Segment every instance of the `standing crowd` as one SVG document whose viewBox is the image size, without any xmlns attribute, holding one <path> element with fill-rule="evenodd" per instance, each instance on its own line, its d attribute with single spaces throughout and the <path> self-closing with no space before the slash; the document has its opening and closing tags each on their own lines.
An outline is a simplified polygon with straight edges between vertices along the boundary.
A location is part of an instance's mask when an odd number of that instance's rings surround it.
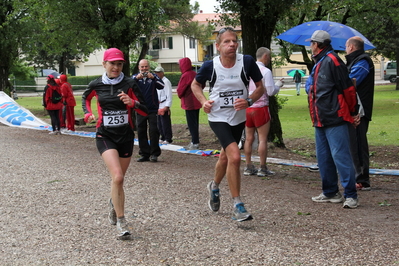
<svg viewBox="0 0 399 266">
<path fill-rule="evenodd" d="M 256 53 L 256 61 L 250 56 L 237 53 L 238 45 L 237 33 L 229 26 L 220 30 L 216 38 L 216 45 L 219 55 L 203 64 L 198 73 L 193 71 L 190 58 L 179 59 L 179 65 L 182 75 L 177 87 L 177 94 L 185 111 L 188 129 L 192 138 L 186 149 L 199 149 L 199 114 L 201 109 L 207 114 L 209 125 L 217 137 L 222 147 L 215 168 L 213 177 L 206 187 L 209 195 L 208 204 L 212 211 L 217 212 L 221 208 L 220 185 L 226 176 L 231 198 L 232 219 L 239 221 L 254 219 L 241 199 L 241 153 L 238 145 L 245 131 L 244 151 L 246 163 L 243 175 L 269 176 L 275 173 L 267 167 L 267 143 L 271 120 L 269 108 L 269 98 L 279 93 L 284 80 L 274 81 L 269 66 L 271 62 L 271 50 L 261 46 Z M 318 30 L 309 39 L 314 66 L 305 85 L 312 124 L 315 130 L 316 152 L 322 187 L 322 194 L 310 198 L 316 203 L 343 203 L 343 207 L 352 209 L 358 206 L 358 190 L 370 190 L 368 147 L 366 135 L 371 118 L 374 88 L 374 64 L 365 52 L 363 40 L 357 37 L 350 38 L 346 43 L 347 63 L 343 62 L 332 49 L 330 36 L 326 31 Z M 137 130 L 140 156 L 136 162 L 157 162 L 161 152 L 160 145 L 172 144 L 173 140 L 171 117 L 172 95 L 172 86 L 162 67 L 158 66 L 151 72 L 149 60 L 144 59 L 139 62 L 139 72 L 127 78 L 122 71 L 125 60 L 124 53 L 115 47 L 105 51 L 103 60 L 104 74 L 89 84 L 82 97 L 82 105 L 85 115 L 85 122 L 96 121 L 96 146 L 109 172 L 110 177 L 109 222 L 117 228 L 119 240 L 129 238 L 131 234 L 125 215 L 125 196 L 123 186 L 125 175 L 130 163 L 133 152 L 135 130 Z M 53 130 L 50 134 L 59 134 L 62 123 L 62 108 L 65 107 L 67 130 L 74 131 L 74 121 L 73 108 L 76 104 L 71 87 L 65 75 L 61 75 L 59 86 L 53 76 L 49 76 L 43 99 L 44 104 L 51 118 Z M 258 153 L 260 160 L 258 169 L 252 162 L 252 149 L 256 133 L 258 137 Z M 92 112 L 91 101 L 94 97 L 98 101 L 98 118 Z M 205 95 L 203 90 L 209 81 L 209 97 Z M 339 180 L 343 188 L 343 195 L 339 190 Z M 57 94 L 63 99 L 57 101 Z M 300 76 L 295 82 L 300 84 Z"/>
</svg>

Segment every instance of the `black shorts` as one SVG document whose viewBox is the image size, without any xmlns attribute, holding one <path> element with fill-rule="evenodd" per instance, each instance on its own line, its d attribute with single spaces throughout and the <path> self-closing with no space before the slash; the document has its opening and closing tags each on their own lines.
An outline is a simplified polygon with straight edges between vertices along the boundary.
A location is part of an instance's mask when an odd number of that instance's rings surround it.
<svg viewBox="0 0 399 266">
<path fill-rule="evenodd" d="M 209 125 L 216 135 L 222 147 L 226 150 L 227 146 L 234 142 L 239 143 L 242 135 L 242 133 L 245 127 L 245 122 L 239 124 L 235 126 L 230 126 L 228 123 L 224 122 L 213 122 L 209 121 Z"/>
<path fill-rule="evenodd" d="M 100 153 L 101 154 L 107 150 L 112 149 L 114 149 L 118 151 L 120 159 L 121 158 L 127 158 L 131 157 L 133 152 L 134 140 L 122 143 L 116 143 L 111 140 L 107 138 L 101 137 L 103 138 L 96 138 L 96 144 L 97 148 Z"/>
</svg>

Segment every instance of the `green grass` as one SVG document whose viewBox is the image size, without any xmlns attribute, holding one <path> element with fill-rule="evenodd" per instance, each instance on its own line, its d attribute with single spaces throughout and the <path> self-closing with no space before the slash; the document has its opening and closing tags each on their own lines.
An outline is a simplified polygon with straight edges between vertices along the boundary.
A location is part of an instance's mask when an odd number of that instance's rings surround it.
<svg viewBox="0 0 399 266">
<path fill-rule="evenodd" d="M 399 90 L 395 90 L 395 85 L 386 85 L 384 86 L 376 86 L 375 88 L 373 114 L 372 120 L 369 125 L 368 138 L 370 145 L 399 145 L 399 136 L 398 132 L 399 124 Z M 295 89 L 282 89 L 279 94 L 280 97 L 287 97 L 288 100 L 279 114 L 280 119 L 282 126 L 284 139 L 291 138 L 307 138 L 314 139 L 314 129 L 312 126 L 308 109 L 307 97 L 303 88 L 300 96 L 296 96 L 296 92 Z"/>
<path fill-rule="evenodd" d="M 399 90 L 395 90 L 395 85 L 375 86 L 373 117 L 369 126 L 368 139 L 370 145 L 399 145 L 399 134 L 397 133 L 399 126 Z M 287 88 L 280 91 L 279 97 L 286 97 L 288 100 L 280 111 L 279 115 L 282 127 L 284 139 L 301 138 L 305 138 L 314 139 L 314 130 L 311 124 L 308 108 L 307 99 L 304 89 L 300 96 L 296 96 L 296 92 L 294 88 Z M 20 105 L 26 108 L 39 117 L 48 117 L 41 104 L 41 97 L 21 97 L 17 101 Z M 174 95 L 171 111 L 173 124 L 186 124 L 185 111 L 180 107 L 180 99 Z M 75 113 L 76 117 L 83 117 L 83 112 L 81 106 L 81 97 L 76 96 L 77 105 L 75 108 Z M 207 116 L 202 110 L 200 113 L 200 124 L 207 124 Z M 92 107 L 96 113 L 96 104 L 93 100 Z"/>
</svg>

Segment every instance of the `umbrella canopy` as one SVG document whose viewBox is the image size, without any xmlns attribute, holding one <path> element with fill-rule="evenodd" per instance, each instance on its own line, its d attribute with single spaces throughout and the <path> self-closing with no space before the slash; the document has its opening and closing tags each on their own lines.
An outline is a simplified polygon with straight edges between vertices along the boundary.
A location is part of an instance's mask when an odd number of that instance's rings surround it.
<svg viewBox="0 0 399 266">
<path fill-rule="evenodd" d="M 318 30 L 322 30 L 326 31 L 330 34 L 331 38 L 331 43 L 334 50 L 345 50 L 345 45 L 347 40 L 351 37 L 358 36 L 364 40 L 365 50 L 375 49 L 375 47 L 369 40 L 360 33 L 354 29 L 348 26 L 339 23 L 328 21 L 310 21 L 312 22 L 307 22 L 292 28 L 283 33 L 276 37 L 277 38 L 294 44 L 308 46 L 310 45 L 310 42 L 304 40 L 311 38 L 314 31 Z"/>
<path fill-rule="evenodd" d="M 56 79 L 60 77 L 58 76 L 62 75 L 54 70 L 50 69 L 43 69 L 41 72 L 42 76 L 47 77 L 49 75 L 53 75 Z"/>
<path fill-rule="evenodd" d="M 305 72 L 303 70 L 299 69 L 291 69 L 287 71 L 287 74 L 292 77 L 294 77 L 294 76 L 297 70 L 300 74 L 302 78 L 304 75 L 305 77 Z"/>
</svg>

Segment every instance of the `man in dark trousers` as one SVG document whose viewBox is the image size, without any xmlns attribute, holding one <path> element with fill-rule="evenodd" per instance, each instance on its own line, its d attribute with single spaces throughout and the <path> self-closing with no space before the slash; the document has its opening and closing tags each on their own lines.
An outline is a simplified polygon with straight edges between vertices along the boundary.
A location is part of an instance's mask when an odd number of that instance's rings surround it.
<svg viewBox="0 0 399 266">
<path fill-rule="evenodd" d="M 146 105 L 148 109 L 148 116 L 143 116 L 137 113 L 137 127 L 139 147 L 139 154 L 142 156 L 136 161 L 141 162 L 147 161 L 156 162 L 161 153 L 161 150 L 159 146 L 159 139 L 160 135 L 157 123 L 157 116 L 159 105 L 158 95 L 156 89 L 164 89 L 164 83 L 155 73 L 151 73 L 150 70 L 149 61 L 143 58 L 139 63 L 139 73 L 132 76 L 133 79 L 137 82 L 143 96 Z M 150 140 L 148 144 L 147 128 Z"/>
<path fill-rule="evenodd" d="M 369 149 L 367 137 L 367 132 L 372 116 L 375 76 L 375 71 L 373 62 L 368 54 L 364 50 L 364 42 L 360 37 L 356 36 L 347 40 L 346 45 L 346 53 L 347 65 L 349 72 L 349 76 L 354 82 L 360 100 L 361 106 L 359 111 L 360 123 L 356 128 L 350 128 L 351 138 L 351 148 L 356 174 L 356 186 L 358 190 L 363 190 L 367 191 L 371 189 L 369 174 Z"/>
</svg>

